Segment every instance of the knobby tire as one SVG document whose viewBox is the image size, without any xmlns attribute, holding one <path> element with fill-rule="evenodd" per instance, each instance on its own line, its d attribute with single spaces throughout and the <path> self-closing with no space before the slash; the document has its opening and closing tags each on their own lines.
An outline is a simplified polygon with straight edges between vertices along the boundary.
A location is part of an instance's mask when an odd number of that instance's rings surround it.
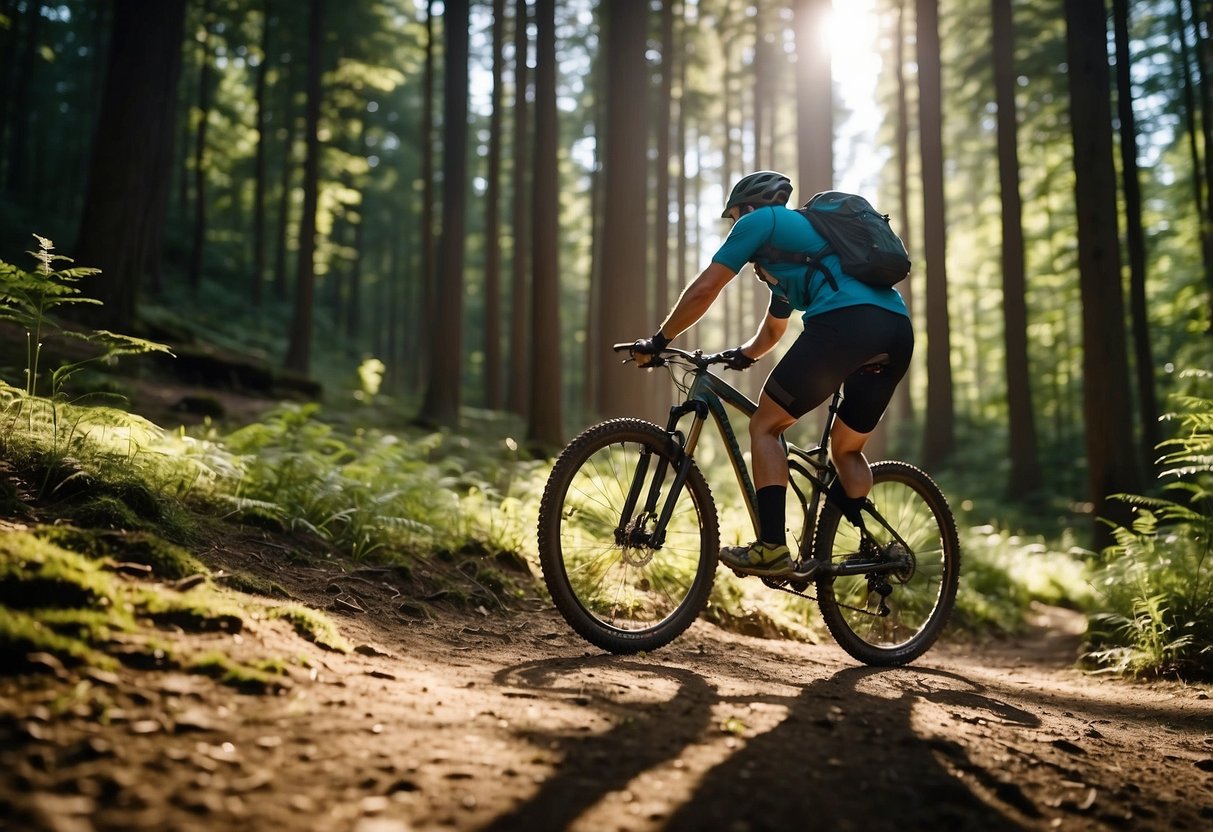
<svg viewBox="0 0 1213 832">
<path fill-rule="evenodd" d="M 935 642 L 953 610 L 959 579 L 961 553 L 955 521 L 943 493 L 926 473 L 904 462 L 886 461 L 872 464 L 874 483 L 871 497 L 877 509 L 910 546 L 915 566 L 887 579 L 892 591 L 886 601 L 890 611 L 885 617 L 878 614 L 879 594 L 865 575 L 831 577 L 824 574 L 816 580 L 818 601 L 822 617 L 835 641 L 855 659 L 873 666 L 899 666 L 917 659 Z M 817 525 L 813 556 L 821 562 L 841 562 L 859 549 L 859 533 L 829 501 L 823 506 Z M 865 515 L 865 526 L 882 548 L 891 543 L 891 535 L 873 518 Z"/>
<path fill-rule="evenodd" d="M 553 602 L 570 626 L 590 643 L 612 653 L 627 654 L 652 650 L 669 643 L 689 627 L 706 605 L 716 569 L 719 541 L 717 515 L 710 488 L 692 461 L 664 542 L 659 546 L 645 545 L 645 533 L 652 528 L 653 518 L 640 516 L 660 459 L 666 462 L 656 514 L 660 512 L 684 451 L 661 427 L 640 419 L 625 418 L 603 422 L 580 433 L 558 457 L 546 485 L 539 512 L 538 541 L 542 573 Z M 631 517 L 621 517 L 642 453 L 650 453 L 645 483 Z"/>
</svg>

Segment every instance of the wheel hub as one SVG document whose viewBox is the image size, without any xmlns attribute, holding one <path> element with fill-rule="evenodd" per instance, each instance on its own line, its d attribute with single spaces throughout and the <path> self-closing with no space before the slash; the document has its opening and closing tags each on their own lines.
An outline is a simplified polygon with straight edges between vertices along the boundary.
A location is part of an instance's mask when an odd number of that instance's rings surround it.
<svg viewBox="0 0 1213 832">
<path fill-rule="evenodd" d="M 647 548 L 640 548 L 632 546 L 624 546 L 621 551 L 621 560 L 629 566 L 638 567 L 647 565 L 652 559 L 654 554 L 654 550 Z"/>
<path fill-rule="evenodd" d="M 889 573 L 889 577 L 901 584 L 906 584 L 911 580 L 916 571 L 916 559 L 913 553 L 897 542 L 892 542 L 886 550 L 884 555 L 886 559 L 904 561 L 904 566 L 899 570 Z"/>
</svg>

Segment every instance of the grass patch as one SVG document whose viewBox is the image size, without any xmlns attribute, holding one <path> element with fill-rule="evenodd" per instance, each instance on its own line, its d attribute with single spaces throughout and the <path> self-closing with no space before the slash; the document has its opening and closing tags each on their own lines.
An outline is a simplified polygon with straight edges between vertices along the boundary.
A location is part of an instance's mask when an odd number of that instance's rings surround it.
<svg viewBox="0 0 1213 832">
<path fill-rule="evenodd" d="M 179 627 L 187 632 L 223 632 L 235 634 L 242 631 L 247 611 L 225 594 L 205 585 L 186 592 L 178 592 L 160 587 L 139 587 L 136 593 L 136 604 L 138 611 L 160 627 Z"/>
<path fill-rule="evenodd" d="M 266 617 L 270 619 L 280 619 L 289 622 L 299 636 L 324 648 L 337 652 L 348 652 L 353 648 L 340 634 L 335 626 L 329 618 L 316 610 L 301 604 L 294 603 L 270 607 L 265 610 Z"/>
<path fill-rule="evenodd" d="M 486 551 L 522 551 L 534 522 L 533 513 L 546 471 L 542 464 L 521 457 L 515 441 L 496 436 L 461 436 L 449 433 L 372 427 L 381 408 L 360 407 L 355 424 L 343 424 L 347 415 L 335 410 L 322 418 L 318 405 L 286 405 L 267 415 L 263 420 L 216 439 L 241 460 L 241 475 L 235 492 L 223 498 L 251 522 L 313 533 L 355 558 L 392 562 L 402 553 L 424 550 L 456 552 L 470 545 Z"/>
<path fill-rule="evenodd" d="M 31 534 L 19 532 L 0 535 L 0 605 L 15 609 L 79 607 L 114 607 L 117 594 L 112 576 L 102 571 L 96 562 L 41 540 Z"/>
<path fill-rule="evenodd" d="M 233 590 L 244 593 L 274 598 L 289 599 L 291 594 L 280 585 L 262 578 L 242 573 L 221 576 L 223 585 Z"/>
<path fill-rule="evenodd" d="M 41 621 L 36 614 L 12 609 L 0 605 L 0 672 L 24 670 L 26 658 L 30 653 L 45 652 L 55 655 L 68 666 L 87 665 L 108 669 L 116 665 L 112 658 L 93 648 L 86 640 L 61 633 Z"/>
<path fill-rule="evenodd" d="M 37 536 L 54 544 L 92 557 L 139 563 L 151 567 L 157 577 L 175 581 L 196 574 L 209 574 L 207 567 L 183 547 L 170 543 L 150 532 L 121 532 L 57 525 L 41 527 L 34 532 Z"/>
<path fill-rule="evenodd" d="M 4 668 L 21 669 L 29 653 L 44 652 L 56 655 L 67 665 L 115 666 L 114 658 L 105 654 L 120 640 L 127 648 L 114 651 L 119 660 L 133 667 L 152 668 L 164 666 L 165 657 L 180 649 L 155 638 L 144 639 L 146 625 L 190 632 L 240 633 L 250 615 L 288 620 L 300 636 L 327 649 L 345 652 L 351 649 L 328 617 L 300 604 L 268 605 L 219 589 L 207 582 L 185 592 L 127 579 L 105 569 L 103 558 L 112 558 L 125 538 L 93 535 L 78 529 L 41 529 L 34 532 L 14 532 L 0 536 L 0 658 Z M 200 662 L 209 674 L 244 690 L 278 690 L 282 683 L 271 678 L 284 672 L 280 660 L 218 666 L 214 661 Z M 57 543 L 85 542 L 95 547 L 88 555 L 70 551 Z M 152 540 L 151 552 L 174 546 Z"/>
<path fill-rule="evenodd" d="M 285 665 L 279 660 L 266 660 L 249 664 L 237 662 L 225 654 L 217 651 L 211 651 L 195 657 L 186 668 L 191 672 L 202 674 L 215 679 L 242 692 L 255 694 L 276 693 L 285 689 Z"/>
</svg>

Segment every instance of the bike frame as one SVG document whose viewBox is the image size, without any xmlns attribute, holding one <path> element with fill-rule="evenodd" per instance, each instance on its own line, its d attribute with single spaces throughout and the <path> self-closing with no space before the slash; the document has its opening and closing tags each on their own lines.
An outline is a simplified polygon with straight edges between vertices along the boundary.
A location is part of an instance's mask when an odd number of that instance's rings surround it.
<svg viewBox="0 0 1213 832">
<path fill-rule="evenodd" d="M 705 368 L 696 368 L 685 402 L 671 408 L 665 430 L 682 449 L 683 454 L 670 495 L 677 495 L 682 488 L 705 423 L 710 414 L 722 439 L 756 535 L 759 531 L 756 490 L 736 433 L 729 421 L 726 404 L 749 418 L 757 411 L 757 404 L 728 383 Z M 809 480 L 812 495 L 807 497 L 793 478 L 789 484 L 800 501 L 805 518 L 801 541 L 801 547 L 809 546 L 813 538 L 819 501 L 833 469 L 828 457 L 828 442 L 842 393 L 837 390 L 831 400 L 820 440 L 815 448 L 804 450 L 780 438 L 789 458 L 789 468 Z M 656 513 L 659 490 L 665 471 L 660 467 L 655 474 L 645 506 L 646 513 L 652 516 Z M 652 540 L 659 546 L 675 500 L 667 499 L 666 506 L 655 528 Z M 636 497 L 647 472 L 647 462 L 638 469 L 633 491 Z M 689 415 L 694 417 L 686 434 L 679 431 L 679 424 Z M 626 506 L 629 513 L 636 503 L 630 496 Z"/>
<path fill-rule="evenodd" d="M 640 516 L 633 514 L 646 478 L 652 455 L 643 453 L 625 502 L 622 519 L 638 518 L 626 526 L 622 521 L 615 534 L 620 545 L 647 545 L 658 548 L 664 544 L 665 530 L 690 470 L 694 453 L 707 418 L 711 415 L 723 440 L 756 535 L 760 534 L 756 491 L 736 434 L 728 418 L 726 404 L 749 418 L 757 411 L 757 404 L 704 366 L 696 366 L 692 371 L 694 377 L 684 402 L 671 408 L 665 431 L 681 451 L 675 478 L 667 494 L 659 517 L 657 513 L 668 460 L 659 458 Z M 799 556 L 802 560 L 810 554 L 806 549 L 812 546 L 820 502 L 834 471 L 828 456 L 828 442 L 842 396 L 840 388 L 832 396 L 818 445 L 806 451 L 780 438 L 788 455 L 789 469 L 808 479 L 812 495 L 807 497 L 793 477 L 789 476 L 789 485 L 799 499 L 804 516 Z M 821 571 L 832 576 L 882 573 L 892 571 L 896 564 L 860 558 L 846 563 L 826 564 Z M 870 503 L 865 510 L 901 544 L 907 544 Z M 687 434 L 679 431 L 679 424 L 688 414 L 694 417 Z M 650 533 L 643 531 L 645 517 L 658 517 Z"/>
</svg>

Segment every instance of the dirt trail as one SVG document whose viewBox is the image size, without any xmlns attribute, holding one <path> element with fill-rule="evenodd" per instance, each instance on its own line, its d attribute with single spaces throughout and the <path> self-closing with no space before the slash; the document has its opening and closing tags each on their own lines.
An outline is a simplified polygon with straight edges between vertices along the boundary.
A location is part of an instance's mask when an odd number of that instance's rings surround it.
<svg viewBox="0 0 1213 832">
<path fill-rule="evenodd" d="M 333 613 L 358 652 L 337 655 L 302 642 L 279 621 L 250 622 L 241 633 L 189 636 L 229 652 L 306 657 L 280 695 L 245 695 L 201 677 L 162 671 L 56 672 L 0 680 L 0 830 L 351 830 L 369 832 L 442 829 L 741 830 L 812 828 L 881 830 L 1116 829 L 1207 829 L 1213 826 L 1213 704 L 1208 687 L 1147 686 L 1085 676 L 1067 667 L 1075 642 L 1067 615 L 1043 610 L 1042 627 L 1021 642 L 987 647 L 942 644 L 910 668 L 882 672 L 858 666 L 836 647 L 744 638 L 699 622 L 673 646 L 646 656 L 617 659 L 589 649 L 544 605 L 535 601 L 529 610 L 490 614 L 431 606 L 423 620 L 411 620 L 371 603 L 364 614 Z M 325 604 L 333 575 L 311 579 L 311 601 Z"/>
</svg>

